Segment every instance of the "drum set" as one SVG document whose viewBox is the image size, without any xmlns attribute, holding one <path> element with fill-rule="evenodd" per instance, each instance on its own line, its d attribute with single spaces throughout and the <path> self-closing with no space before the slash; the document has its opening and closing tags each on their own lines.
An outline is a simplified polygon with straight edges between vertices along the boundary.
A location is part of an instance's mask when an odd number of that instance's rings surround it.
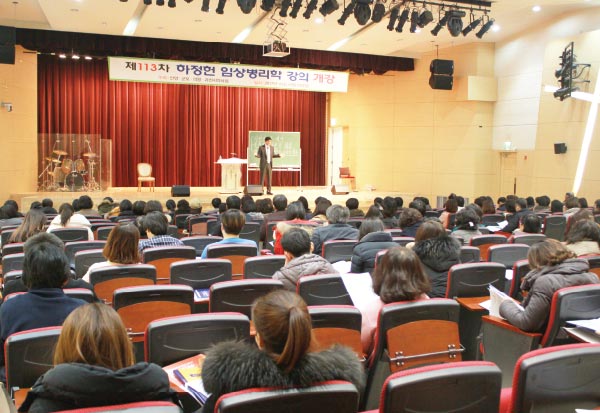
<svg viewBox="0 0 600 413">
<path fill-rule="evenodd" d="M 60 149 L 53 149 L 51 156 L 45 157 L 46 166 L 38 178 L 47 177 L 40 185 L 40 191 L 98 191 L 101 189 L 99 184 L 95 178 L 95 174 L 97 154 L 91 151 L 83 153 L 80 158 L 74 160 L 68 156 L 68 152 Z"/>
</svg>

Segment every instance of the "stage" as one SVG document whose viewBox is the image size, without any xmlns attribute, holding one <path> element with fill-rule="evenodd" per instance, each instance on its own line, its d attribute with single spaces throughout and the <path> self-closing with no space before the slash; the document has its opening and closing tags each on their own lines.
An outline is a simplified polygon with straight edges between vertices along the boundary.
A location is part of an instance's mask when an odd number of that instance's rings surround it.
<svg viewBox="0 0 600 413">
<path fill-rule="evenodd" d="M 221 187 L 190 187 L 190 197 L 171 197 L 171 187 L 156 187 L 153 193 L 148 187 L 144 187 L 141 192 L 137 192 L 137 187 L 114 187 L 104 191 L 96 191 L 92 192 L 80 191 L 71 192 L 67 191 L 38 192 L 18 193 L 11 194 L 11 198 L 18 202 L 21 211 L 27 211 L 32 202 L 48 198 L 52 199 L 56 210 L 63 203 L 72 201 L 82 195 L 88 195 L 94 200 L 94 205 L 98 205 L 104 197 L 111 196 L 116 203 L 126 198 L 133 202 L 137 200 L 160 200 L 163 204 L 169 199 L 179 200 L 196 198 L 200 200 L 204 210 L 212 209 L 211 202 L 212 198 L 219 197 L 224 202 L 231 193 L 220 193 Z M 278 194 L 283 194 L 288 198 L 288 202 L 296 200 L 301 196 L 307 197 L 310 209 L 314 209 L 314 200 L 319 196 L 325 197 L 335 204 L 344 204 L 348 198 L 353 197 L 359 199 L 359 207 L 366 211 L 376 197 L 401 196 L 407 205 L 416 195 L 402 192 L 376 191 L 356 191 L 343 195 L 332 195 L 330 187 L 321 186 L 299 187 L 293 187 L 273 187 L 272 191 L 274 195 L 253 196 L 254 199 L 272 197 Z M 243 192 L 235 194 L 242 197 Z"/>
</svg>

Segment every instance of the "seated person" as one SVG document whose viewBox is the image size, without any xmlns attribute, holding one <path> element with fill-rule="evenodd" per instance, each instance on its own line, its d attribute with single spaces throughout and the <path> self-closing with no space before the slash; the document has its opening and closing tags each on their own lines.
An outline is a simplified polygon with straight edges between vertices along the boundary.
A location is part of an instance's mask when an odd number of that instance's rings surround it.
<svg viewBox="0 0 600 413">
<path fill-rule="evenodd" d="M 520 223 L 519 228 L 514 231 L 512 236 L 508 240 L 508 242 L 513 242 L 514 236 L 532 234 L 540 234 L 542 225 L 542 220 L 537 215 L 533 214 L 528 214 L 522 218 Z"/>
<path fill-rule="evenodd" d="M 478 228 L 480 220 L 478 215 L 473 209 L 465 208 L 457 212 L 455 219 L 455 226 L 452 232 L 453 235 L 461 237 L 463 239 L 464 245 L 468 245 L 471 238 L 475 236 L 482 235 Z"/>
<path fill-rule="evenodd" d="M 412 250 L 397 246 L 388 250 L 373 273 L 373 290 L 379 297 L 358 307 L 362 315 L 361 339 L 364 353 L 370 354 L 372 348 L 374 335 L 380 310 L 386 304 L 403 301 L 410 301 L 428 299 L 427 293 L 430 289 L 430 283 L 417 256 Z"/>
<path fill-rule="evenodd" d="M 532 332 L 543 332 L 548 324 L 549 312 L 553 294 L 561 288 L 573 286 L 598 283 L 600 279 L 594 274 L 589 272 L 589 265 L 586 260 L 578 258 L 562 244 L 558 241 L 550 239 L 531 245 L 528 254 L 528 259 L 531 270 L 523 279 L 521 285 L 521 290 L 529 292 L 521 304 L 525 310 L 520 310 L 512 299 L 507 299 L 500 305 L 500 315 L 506 319 L 509 323 L 525 331 Z"/>
<path fill-rule="evenodd" d="M 360 208 L 359 210 L 359 200 L 356 198 L 352 197 L 346 200 L 346 207 L 349 209 L 350 213 L 350 218 L 363 218 L 365 214 L 364 213 Z"/>
<path fill-rule="evenodd" d="M 19 243 L 24 242 L 33 235 L 43 232 L 46 221 L 46 216 L 41 209 L 31 209 L 26 214 L 23 221 L 10 236 L 8 243 Z"/>
<path fill-rule="evenodd" d="M 298 228 L 290 228 L 282 237 L 281 243 L 285 257 L 285 266 L 273 274 L 273 279 L 282 281 L 285 288 L 291 291 L 296 291 L 296 285 L 300 277 L 307 275 L 324 274 L 337 274 L 338 272 L 329 262 L 322 257 L 311 253 L 311 242 L 308 234 L 304 229 Z"/>
<path fill-rule="evenodd" d="M 221 215 L 221 231 L 223 235 L 223 239 L 209 245 L 236 244 L 243 244 L 257 246 L 255 241 L 240 238 L 239 235 L 246 222 L 244 214 L 238 209 L 229 209 L 222 214 Z M 201 258 L 207 258 L 208 246 L 204 248 Z"/>
<path fill-rule="evenodd" d="M 359 242 L 354 246 L 351 261 L 350 273 L 360 273 L 367 272 L 372 273 L 375 266 L 376 255 L 379 251 L 391 248 L 398 245 L 393 240 L 391 233 L 384 231 L 384 223 L 379 219 L 364 219 L 359 229 Z"/>
<path fill-rule="evenodd" d="M 71 204 L 63 203 L 59 208 L 59 215 L 53 218 L 48 227 L 47 232 L 51 232 L 56 229 L 61 228 L 86 228 L 88 233 L 88 240 L 93 240 L 93 234 L 91 230 L 91 224 L 86 217 L 78 213 L 75 213 L 75 210 Z"/>
<path fill-rule="evenodd" d="M 330 380 L 344 380 L 353 383 L 361 393 L 364 385 L 364 371 L 356 354 L 346 347 L 338 346 L 318 352 L 311 351 L 311 345 L 313 341 L 311 319 L 305 302 L 297 294 L 283 290 L 277 290 L 255 300 L 252 311 L 252 319 L 256 329 L 256 346 L 240 342 L 227 342 L 219 343 L 207 352 L 202 371 L 202 377 L 205 389 L 211 394 L 202 410 L 206 413 L 213 413 L 215 403 L 223 394 L 255 387 L 306 387 L 318 382 Z"/>
<path fill-rule="evenodd" d="M 347 207 L 339 205 L 333 205 L 326 209 L 326 213 L 328 224 L 315 229 L 313 232 L 311 240 L 314 245 L 314 253 L 320 255 L 322 254 L 323 243 L 332 240 L 358 240 L 358 236 L 359 230 L 346 223 L 351 215 Z"/>
<path fill-rule="evenodd" d="M 184 246 L 184 244 L 178 239 L 171 236 L 167 235 L 169 225 L 164 213 L 157 211 L 151 211 L 142 220 L 142 225 L 148 237 L 148 239 L 140 241 L 138 247 L 139 252 L 142 253 L 145 249 L 157 247 L 170 246 Z"/>
<path fill-rule="evenodd" d="M 54 367 L 39 378 L 28 393 L 20 411 L 37 412 L 51 412 L 100 406 L 146 401 L 161 401 L 178 402 L 175 392 L 170 389 L 168 375 L 158 365 L 142 362 L 135 364 L 131 341 L 119 316 L 111 307 L 100 302 L 79 307 L 66 318 L 54 354 Z"/>
<path fill-rule="evenodd" d="M 588 220 L 580 220 L 572 224 L 570 229 L 566 237 L 566 245 L 567 249 L 573 252 L 579 257 L 587 255 L 593 255 L 600 254 L 600 228 L 596 222 Z"/>
<path fill-rule="evenodd" d="M 516 213 L 507 219 L 508 223 L 502 230 L 502 231 L 507 233 L 511 233 L 517 229 L 518 229 L 520 222 L 526 215 L 533 214 L 533 212 L 527 208 L 527 203 L 526 199 L 522 198 L 518 198 L 516 201 Z"/>
<path fill-rule="evenodd" d="M 402 230 L 402 236 L 411 237 L 415 237 L 417 231 L 420 226 L 423 222 L 423 215 L 415 208 L 410 207 L 402 210 L 399 221 L 399 225 Z"/>
<path fill-rule="evenodd" d="M 281 238 L 284 233 L 291 228 L 295 227 L 304 229 L 312 237 L 313 232 L 318 225 L 314 222 L 305 220 L 305 210 L 303 205 L 300 201 L 296 201 L 289 204 L 286 211 L 286 220 L 278 222 L 275 227 L 274 236 L 274 242 L 273 249 L 274 253 L 280 255 L 284 253 L 284 251 L 281 245 Z"/>
<path fill-rule="evenodd" d="M 390 196 L 386 196 L 382 202 L 382 216 L 383 214 L 382 221 L 386 229 L 397 228 L 400 226 L 397 218 L 396 220 L 397 207 L 396 200 Z"/>
<path fill-rule="evenodd" d="M 0 348 L 4 349 L 4 342 L 12 334 L 30 329 L 55 326 L 60 326 L 68 315 L 76 308 L 87 303 L 85 301 L 66 296 L 61 288 L 69 279 L 69 262 L 62 248 L 47 240 L 48 234 L 39 234 L 32 237 L 25 243 L 24 250 L 23 274 L 25 286 L 30 290 L 24 294 L 17 295 L 4 302 L 0 308 Z M 0 365 L 4 365 L 4 352 L 0 351 Z M 3 382 L 4 371 L 3 369 L 0 378 Z"/>
</svg>

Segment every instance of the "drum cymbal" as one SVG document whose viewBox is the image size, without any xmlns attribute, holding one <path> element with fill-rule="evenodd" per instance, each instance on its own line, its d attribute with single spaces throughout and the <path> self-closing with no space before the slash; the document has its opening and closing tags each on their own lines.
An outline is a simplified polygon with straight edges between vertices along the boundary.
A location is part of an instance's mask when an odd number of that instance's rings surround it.
<svg viewBox="0 0 600 413">
<path fill-rule="evenodd" d="M 45 159 L 50 162 L 57 163 L 61 163 L 61 161 L 57 159 L 50 157 L 46 157 Z"/>
<path fill-rule="evenodd" d="M 69 154 L 65 151 L 61 150 L 53 150 L 54 153 L 60 156 L 63 156 Z"/>
<path fill-rule="evenodd" d="M 88 157 L 93 158 L 97 156 L 97 154 L 92 152 L 85 152 L 87 153 L 83 153 L 84 158 L 85 157 Z"/>
</svg>

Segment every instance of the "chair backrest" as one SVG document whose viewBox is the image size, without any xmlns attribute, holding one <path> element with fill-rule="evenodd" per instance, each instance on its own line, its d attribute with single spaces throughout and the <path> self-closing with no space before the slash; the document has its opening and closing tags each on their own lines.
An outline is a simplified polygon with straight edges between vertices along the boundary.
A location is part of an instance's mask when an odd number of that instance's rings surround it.
<svg viewBox="0 0 600 413">
<path fill-rule="evenodd" d="M 452 213 L 448 214 L 448 223 L 447 228 L 451 228 L 450 229 L 454 228 L 455 224 L 456 217 L 456 213 Z"/>
<path fill-rule="evenodd" d="M 273 255 L 269 256 L 247 257 L 244 262 L 244 279 L 271 279 L 274 273 L 280 269 L 285 265 L 285 256 L 281 255 Z"/>
<path fill-rule="evenodd" d="M 13 280 L 19 279 L 22 278 L 23 272 L 23 270 L 12 270 L 3 275 L 3 281 L 4 285 Z"/>
<path fill-rule="evenodd" d="M 84 228 L 58 228 L 51 231 L 55 235 L 64 242 L 86 241 L 89 239 L 88 234 L 88 229 Z"/>
<path fill-rule="evenodd" d="M 483 261 L 487 261 L 488 250 L 492 245 L 499 244 L 503 244 L 507 243 L 507 238 L 501 235 L 493 235 L 490 234 L 486 235 L 481 235 L 472 237 L 469 242 L 469 245 L 477 247 L 480 249 L 480 256 Z"/>
<path fill-rule="evenodd" d="M 150 177 L 152 174 L 152 165 L 148 163 L 139 163 L 138 162 L 137 167 L 138 176 L 143 177 Z"/>
<path fill-rule="evenodd" d="M 221 258 L 230 260 L 232 264 L 232 274 L 241 276 L 244 272 L 244 262 L 247 257 L 254 257 L 258 255 L 258 248 L 256 245 L 242 244 L 218 244 L 214 245 L 212 244 L 207 247 L 207 258 Z"/>
<path fill-rule="evenodd" d="M 350 172 L 350 168 L 348 167 L 339 167 L 339 177 L 343 178 L 351 175 Z"/>
<path fill-rule="evenodd" d="M 3 228 L 0 234 L 1 245 L 2 247 L 7 244 L 12 234 L 16 229 L 9 229 Z"/>
<path fill-rule="evenodd" d="M 560 241 L 564 241 L 566 226 L 566 218 L 561 215 L 551 215 L 544 218 L 544 224 L 543 233 L 548 237 Z"/>
<path fill-rule="evenodd" d="M 403 230 L 399 228 L 386 228 L 384 231 L 388 233 L 393 237 L 402 237 L 403 235 Z"/>
<path fill-rule="evenodd" d="M 224 238 L 218 236 L 198 235 L 194 236 L 186 237 L 179 239 L 185 244 L 183 245 L 194 247 L 196 251 L 196 256 L 199 257 L 201 256 L 204 249 L 207 245 L 217 242 Z"/>
<path fill-rule="evenodd" d="M 325 259 L 331 263 L 334 263 L 340 261 L 350 261 L 352 257 L 353 253 L 353 249 L 357 242 L 356 240 L 332 240 L 328 241 L 325 241 L 322 246 L 322 255 Z"/>
<path fill-rule="evenodd" d="M 230 281 L 232 278 L 232 266 L 230 261 L 225 259 L 211 259 L 195 260 L 191 260 L 179 261 L 171 264 L 170 271 L 170 283 L 187 285 L 195 289 L 209 289 L 211 285 L 217 282 Z"/>
<path fill-rule="evenodd" d="M 163 366 L 171 364 L 200 353 L 204 353 L 213 345 L 220 342 L 229 340 L 238 341 L 250 341 L 250 322 L 247 316 L 235 313 L 208 313 L 204 314 L 194 314 L 165 318 L 149 322 L 145 332 L 145 358 L 147 362 L 151 362 Z"/>
<path fill-rule="evenodd" d="M 257 413 L 261 412 L 278 413 L 328 413 L 332 412 L 341 413 L 356 413 L 358 407 L 359 395 L 358 391 L 353 384 L 343 381 L 331 381 L 318 383 L 310 387 L 287 389 L 261 388 L 254 388 L 224 395 L 220 397 L 215 406 L 215 413 Z"/>
<path fill-rule="evenodd" d="M 96 241 L 85 241 L 65 242 L 65 253 L 71 263 L 74 263 L 74 257 L 77 252 L 90 250 L 103 249 L 107 241 L 101 240 Z"/>
<path fill-rule="evenodd" d="M 24 252 L 24 243 L 10 243 L 5 245 L 2 249 L 2 255 L 4 256 L 13 254 L 22 253 Z"/>
<path fill-rule="evenodd" d="M 525 244 L 504 244 L 500 245 L 492 245 L 488 250 L 488 262 L 496 262 L 504 265 L 506 269 L 511 269 L 516 261 L 526 259 L 530 246 Z"/>
<path fill-rule="evenodd" d="M 176 227 L 180 230 L 182 230 L 186 228 L 186 222 L 189 218 L 193 216 L 193 214 L 178 214 L 176 215 L 175 216 L 175 223 Z"/>
<path fill-rule="evenodd" d="M 484 226 L 493 225 L 500 222 L 504 221 L 505 219 L 504 215 L 500 214 L 486 214 L 488 215 L 483 215 L 482 219 L 482 223 Z"/>
<path fill-rule="evenodd" d="M 121 317 L 133 342 L 143 342 L 146 328 L 149 323 L 160 318 L 191 314 L 194 303 L 194 293 L 192 287 L 181 285 L 150 285 L 148 286 L 127 287 L 115 290 L 113 298 L 113 307 Z"/>
<path fill-rule="evenodd" d="M 92 233 L 93 232 L 96 233 L 96 232 L 99 228 L 108 227 L 113 227 L 117 225 L 116 223 L 109 220 L 101 220 L 94 222 L 93 223 L 90 219 Z M 125 222 L 124 220 L 134 218 L 132 217 L 126 217 L 128 218 L 123 217 L 123 222 Z"/>
<path fill-rule="evenodd" d="M 8 390 L 14 387 L 25 388 L 32 387 L 35 382 L 40 376 L 53 367 L 54 348 L 57 342 L 61 331 L 61 327 L 47 327 L 19 332 L 11 335 L 6 339 L 4 347 L 7 385 Z"/>
<path fill-rule="evenodd" d="M 89 303 L 93 303 L 95 298 L 94 293 L 90 290 L 86 288 L 70 288 L 66 289 L 63 289 L 64 294 L 70 297 L 80 299 L 85 301 Z"/>
<path fill-rule="evenodd" d="M 76 252 L 74 256 L 74 261 L 76 277 L 78 279 L 82 278 L 87 272 L 92 264 L 100 262 L 106 261 L 106 259 L 103 255 L 103 249 L 93 249 L 89 250 L 80 251 Z"/>
<path fill-rule="evenodd" d="M 490 284 L 504 292 L 506 269 L 504 265 L 499 263 L 485 262 L 479 263 L 471 263 L 454 265 L 449 269 L 446 296 L 448 298 L 465 297 L 476 297 L 489 295 L 488 287 Z"/>
<path fill-rule="evenodd" d="M 254 300 L 274 290 L 283 288 L 283 284 L 279 281 L 275 280 L 261 280 L 255 279 L 253 280 L 245 280 L 222 282 L 213 284 L 210 291 L 209 306 L 210 312 L 239 312 L 251 319 L 251 308 Z"/>
<path fill-rule="evenodd" d="M 511 282 L 511 286 L 509 292 L 509 296 L 521 302 L 523 299 L 520 288 L 522 279 L 530 270 L 529 264 L 528 260 L 521 260 L 514 263 L 513 268 L 513 276 Z"/>
<path fill-rule="evenodd" d="M 214 218 L 208 215 L 191 215 L 187 221 L 188 227 L 187 225 L 188 232 L 191 236 L 200 235 L 204 236 L 208 235 L 207 221 Z"/>
<path fill-rule="evenodd" d="M 395 236 L 392 238 L 394 242 L 400 246 L 406 246 L 407 244 L 415 241 L 415 238 L 411 237 L 407 237 L 401 236 L 399 237 Z"/>
<path fill-rule="evenodd" d="M 143 263 L 150 264 L 156 267 L 157 283 L 160 284 L 167 284 L 169 281 L 170 265 L 178 261 L 194 259 L 196 258 L 196 252 L 195 248 L 187 246 L 168 246 L 166 247 L 146 248 L 143 253 Z"/>
<path fill-rule="evenodd" d="M 600 382 L 597 378 L 600 367 L 600 347 L 596 344 L 575 344 L 548 348 L 532 351 L 520 357 L 515 366 L 511 402 L 511 412 L 520 413 L 528 412 L 535 413 L 546 413 L 573 412 L 576 408 L 583 409 L 596 409 L 600 404 Z"/>
<path fill-rule="evenodd" d="M 96 230 L 97 239 L 100 240 L 107 240 L 110 233 L 114 227 L 115 226 L 102 226 Z"/>
<path fill-rule="evenodd" d="M 593 284 L 562 288 L 555 292 L 552 298 L 550 312 L 550 316 L 546 330 L 540 344 L 544 347 L 547 347 L 571 342 L 560 334 L 567 321 L 574 320 L 594 319 L 600 317 L 600 284 Z"/>
<path fill-rule="evenodd" d="M 389 354 L 395 356 L 395 351 L 402 351 L 404 355 L 411 355 L 416 350 L 418 354 L 430 349 L 432 345 L 436 347 L 447 339 L 458 340 L 458 325 L 460 306 L 455 300 L 445 299 L 432 299 L 409 302 L 403 302 L 384 305 L 379 315 L 375 333 L 374 346 L 367 365 L 369 365 L 365 398 L 367 410 L 377 408 L 382 387 L 385 380 L 392 372 L 392 364 L 396 367 L 390 360 Z M 388 340 L 390 336 L 396 338 L 403 335 L 403 331 L 397 330 L 404 327 L 412 330 L 406 339 L 410 348 L 404 349 L 396 343 Z M 430 357 L 416 358 L 413 362 L 409 361 L 399 367 L 415 367 L 421 364 L 429 364 L 440 360 L 433 361 Z M 456 358 L 450 358 L 450 354 L 445 355 L 448 362 L 460 360 L 460 352 Z M 423 327 L 422 332 L 418 333 L 413 329 Z M 443 350 L 449 350 L 448 342 Z M 457 337 L 448 337 L 450 332 Z M 442 329 L 446 332 L 442 335 Z"/>
<path fill-rule="evenodd" d="M 156 284 L 156 268 L 150 265 L 125 265 L 123 266 L 114 266 L 93 270 L 90 274 L 90 281 L 98 298 L 108 304 L 112 303 L 114 291 L 120 288 L 141 285 L 152 285 Z"/>
<path fill-rule="evenodd" d="M 525 244 L 531 246 L 536 243 L 544 241 L 547 238 L 545 234 L 527 234 L 523 235 L 517 235 L 513 237 L 511 242 L 517 244 L 515 243 Z"/>
<path fill-rule="evenodd" d="M 352 218 L 348 220 L 347 223 L 348 224 L 357 229 L 359 229 L 364 219 L 362 218 Z"/>
<path fill-rule="evenodd" d="M 388 377 L 383 387 L 379 412 L 384 413 L 407 412 L 423 413 L 435 411 L 439 412 L 474 413 L 484 412 L 494 413 L 499 411 L 501 388 L 502 374 L 499 368 L 491 362 L 471 361 L 459 362 L 427 366 L 398 372 Z"/>
<path fill-rule="evenodd" d="M 476 263 L 480 262 L 480 252 L 479 248 L 470 246 L 465 246 L 461 246 L 460 255 L 459 259 L 461 263 Z"/>
<path fill-rule="evenodd" d="M 261 230 L 263 222 L 261 221 L 247 221 L 243 227 L 239 235 L 240 238 L 245 239 L 251 240 L 255 242 L 258 248 L 260 240 Z"/>
<path fill-rule="evenodd" d="M 354 305 L 345 287 L 340 275 L 336 274 L 320 274 L 316 275 L 304 276 L 299 279 L 297 283 L 297 292 L 304 300 L 309 305 Z"/>
<path fill-rule="evenodd" d="M 162 401 L 146 401 L 142 402 L 137 402 L 115 405 L 96 407 L 82 408 L 74 410 L 69 410 L 69 412 L 76 413 L 181 413 L 182 411 L 180 407 L 174 403 Z"/>
<path fill-rule="evenodd" d="M 308 308 L 312 323 L 313 333 L 316 343 L 316 349 L 325 349 L 330 347 L 335 344 L 344 345 L 354 350 L 357 355 L 362 355 L 361 334 L 362 316 L 359 310 L 353 306 L 341 305 L 324 305 L 322 306 L 311 306 Z"/>
<path fill-rule="evenodd" d="M 2 274 L 4 275 L 11 271 L 19 270 L 23 270 L 24 253 L 15 253 L 17 254 L 5 255 L 2 256 Z"/>
<path fill-rule="evenodd" d="M 600 255 L 587 255 L 587 256 L 580 257 L 588 261 L 590 267 L 589 271 L 595 273 L 600 279 Z"/>
</svg>

